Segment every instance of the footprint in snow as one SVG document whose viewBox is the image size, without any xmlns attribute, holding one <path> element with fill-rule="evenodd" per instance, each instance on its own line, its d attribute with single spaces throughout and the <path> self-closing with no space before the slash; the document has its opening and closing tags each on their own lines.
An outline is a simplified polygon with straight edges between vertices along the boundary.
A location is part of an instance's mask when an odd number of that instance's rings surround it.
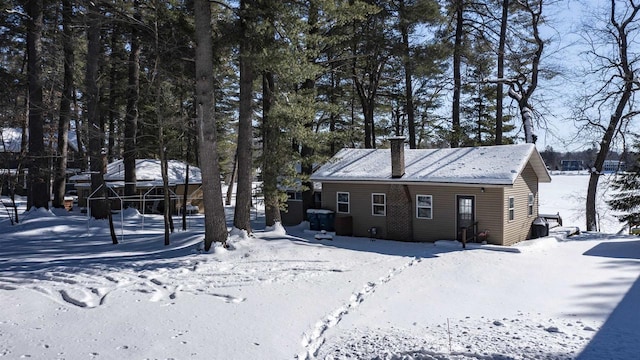
<svg viewBox="0 0 640 360">
<path fill-rule="evenodd" d="M 222 300 L 227 303 L 240 303 L 245 301 L 246 299 L 247 298 L 242 298 L 231 296 L 232 295 L 218 294 L 215 293 L 211 295 Z"/>
</svg>

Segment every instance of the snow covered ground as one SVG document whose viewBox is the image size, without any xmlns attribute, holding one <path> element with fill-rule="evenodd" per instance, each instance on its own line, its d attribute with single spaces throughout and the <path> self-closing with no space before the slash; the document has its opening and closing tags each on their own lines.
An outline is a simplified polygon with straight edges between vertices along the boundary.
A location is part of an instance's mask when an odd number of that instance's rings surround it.
<svg viewBox="0 0 640 360">
<path fill-rule="evenodd" d="M 130 212 L 114 219 L 121 244 L 112 246 L 106 221 L 89 221 L 80 212 L 35 212 L 21 214 L 21 224 L 12 226 L 6 216 L 0 218 L 0 358 L 15 359 L 518 359 L 636 359 L 640 351 L 640 239 L 615 233 L 622 227 L 603 211 L 600 225 L 610 233 L 585 233 L 567 239 L 561 234 L 518 244 L 514 247 L 472 246 L 463 251 L 456 242 L 406 243 L 335 236 L 332 240 L 318 239 L 304 227 L 263 229 L 261 214 L 257 212 L 255 237 L 232 231 L 232 251 L 217 247 L 210 253 L 201 252 L 202 217 L 189 216 L 189 230 L 172 233 L 170 246 L 163 246 L 161 217 Z M 561 213 L 565 225 L 584 227 L 583 205 L 587 175 L 554 175 L 551 184 L 541 184 L 541 213 Z"/>
</svg>

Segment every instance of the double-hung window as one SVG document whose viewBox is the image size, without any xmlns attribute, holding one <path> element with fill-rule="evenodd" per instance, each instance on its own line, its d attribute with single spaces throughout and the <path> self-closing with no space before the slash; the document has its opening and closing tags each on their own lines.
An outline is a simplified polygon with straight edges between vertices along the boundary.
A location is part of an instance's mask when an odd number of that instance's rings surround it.
<svg viewBox="0 0 640 360">
<path fill-rule="evenodd" d="M 533 193 L 529 193 L 528 196 L 528 215 L 531 216 L 533 215 L 534 211 L 534 195 Z"/>
<path fill-rule="evenodd" d="M 420 219 L 433 219 L 433 206 L 432 195 L 416 195 L 416 217 Z"/>
<path fill-rule="evenodd" d="M 515 219 L 515 198 L 512 196 L 511 195 L 508 199 L 508 217 L 510 221 Z"/>
<path fill-rule="evenodd" d="M 372 215 L 379 216 L 386 216 L 386 194 L 382 193 L 373 193 L 372 196 Z"/>
<path fill-rule="evenodd" d="M 349 192 L 337 192 L 337 204 L 336 202 L 337 213 L 350 213 L 350 196 Z"/>
</svg>

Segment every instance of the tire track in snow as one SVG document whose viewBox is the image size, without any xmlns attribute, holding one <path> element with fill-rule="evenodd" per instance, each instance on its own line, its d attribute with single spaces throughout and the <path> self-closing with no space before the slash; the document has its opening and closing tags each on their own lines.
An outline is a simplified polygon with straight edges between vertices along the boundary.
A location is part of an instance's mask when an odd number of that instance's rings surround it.
<svg viewBox="0 0 640 360">
<path fill-rule="evenodd" d="M 367 297 L 373 293 L 380 284 L 384 284 L 388 282 L 395 276 L 399 274 L 409 267 L 421 262 L 421 258 L 414 258 L 406 264 L 397 268 L 392 268 L 386 276 L 379 278 L 377 282 L 367 282 L 359 292 L 353 293 L 348 301 L 318 321 L 310 332 L 305 332 L 302 337 L 302 344 L 304 351 L 296 357 L 302 360 L 309 360 L 314 359 L 319 349 L 325 341 L 324 335 L 327 330 L 337 325 L 342 319 L 346 315 L 351 311 L 358 307 Z"/>
</svg>

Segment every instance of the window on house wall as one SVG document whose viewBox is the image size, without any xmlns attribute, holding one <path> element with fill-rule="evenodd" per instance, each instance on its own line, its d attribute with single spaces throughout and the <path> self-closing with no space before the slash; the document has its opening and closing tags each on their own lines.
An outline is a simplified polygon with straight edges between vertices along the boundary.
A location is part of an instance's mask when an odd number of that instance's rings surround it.
<svg viewBox="0 0 640 360">
<path fill-rule="evenodd" d="M 433 215 L 432 196 L 430 195 L 416 195 L 416 217 L 420 219 L 432 219 Z"/>
<path fill-rule="evenodd" d="M 382 193 L 373 193 L 372 196 L 372 215 L 381 216 L 385 216 L 386 214 L 386 194 Z"/>
<path fill-rule="evenodd" d="M 528 196 L 528 215 L 531 216 L 534 214 L 534 195 L 533 193 L 529 193 Z"/>
<path fill-rule="evenodd" d="M 511 195 L 508 199 L 508 212 L 509 220 L 514 220 L 515 216 L 515 198 L 512 196 Z"/>
<path fill-rule="evenodd" d="M 293 191 L 287 191 L 287 196 L 288 200 L 302 200 L 302 194 L 301 192 Z"/>
<path fill-rule="evenodd" d="M 350 213 L 350 194 L 347 192 L 337 192 L 337 213 Z"/>
</svg>

